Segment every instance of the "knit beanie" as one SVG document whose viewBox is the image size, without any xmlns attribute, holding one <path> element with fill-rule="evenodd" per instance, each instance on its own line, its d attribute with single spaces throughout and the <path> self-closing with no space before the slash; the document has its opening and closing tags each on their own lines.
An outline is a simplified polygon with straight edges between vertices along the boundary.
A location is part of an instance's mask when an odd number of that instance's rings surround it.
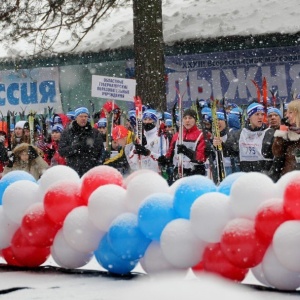
<svg viewBox="0 0 300 300">
<path fill-rule="evenodd" d="M 153 120 L 155 122 L 157 122 L 158 119 L 156 111 L 152 109 L 147 109 L 143 114 L 142 119 L 149 118 Z"/>
<path fill-rule="evenodd" d="M 264 112 L 264 108 L 263 105 L 260 104 L 255 102 L 255 103 L 250 104 L 247 108 L 247 114 L 249 118 L 254 114 L 258 112 Z"/>
<path fill-rule="evenodd" d="M 104 127 L 108 126 L 107 125 L 107 119 L 105 118 L 100 118 L 97 123 L 97 128 Z"/>
<path fill-rule="evenodd" d="M 89 110 L 85 107 L 80 107 L 76 109 L 74 114 L 75 118 L 81 114 L 87 114 L 89 117 Z"/>
<path fill-rule="evenodd" d="M 274 107 L 272 107 L 268 109 L 267 113 L 268 117 L 270 115 L 268 114 L 275 113 L 280 116 L 281 120 L 283 116 L 282 117 L 282 112 L 278 109 Z"/>
<path fill-rule="evenodd" d="M 112 131 L 112 136 L 113 140 L 115 140 L 123 138 L 127 136 L 128 134 L 128 129 L 122 125 L 117 125 L 119 126 L 115 126 Z"/>
</svg>

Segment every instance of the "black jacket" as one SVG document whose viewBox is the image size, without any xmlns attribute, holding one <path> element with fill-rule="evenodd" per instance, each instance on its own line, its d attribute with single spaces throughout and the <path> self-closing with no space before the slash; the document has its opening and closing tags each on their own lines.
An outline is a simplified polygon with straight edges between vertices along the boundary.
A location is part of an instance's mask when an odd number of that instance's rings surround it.
<svg viewBox="0 0 300 300">
<path fill-rule="evenodd" d="M 60 138 L 58 151 L 60 155 L 66 158 L 67 166 L 71 167 L 78 173 L 80 177 L 85 173 L 94 167 L 100 164 L 100 158 L 104 149 L 103 141 L 100 132 L 96 129 L 91 127 L 89 123 L 83 127 L 79 126 L 77 122 L 73 121 L 70 127 L 65 129 L 62 133 Z"/>
<path fill-rule="evenodd" d="M 271 167 L 273 161 L 272 146 L 274 138 L 274 129 L 268 128 L 265 124 L 261 128 L 253 129 L 249 126 L 245 126 L 248 130 L 255 131 L 262 130 L 262 131 L 266 130 L 266 132 L 262 144 L 262 153 L 263 157 L 271 160 L 251 161 L 244 161 L 240 162 L 240 170 L 243 172 L 260 172 L 267 173 Z M 233 130 L 229 132 L 227 139 L 223 146 L 224 146 L 224 156 L 230 156 L 239 157 L 239 141 L 242 129 L 238 130 Z"/>
</svg>

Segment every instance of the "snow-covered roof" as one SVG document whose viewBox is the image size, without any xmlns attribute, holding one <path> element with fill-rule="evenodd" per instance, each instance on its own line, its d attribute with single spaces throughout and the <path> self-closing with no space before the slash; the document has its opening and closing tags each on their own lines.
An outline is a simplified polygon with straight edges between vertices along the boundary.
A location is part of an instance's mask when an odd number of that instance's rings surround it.
<svg viewBox="0 0 300 300">
<path fill-rule="evenodd" d="M 164 39 L 166 43 L 170 45 L 175 42 L 193 39 L 214 38 L 222 36 L 241 35 L 239 36 L 256 35 L 272 33 L 292 34 L 300 31 L 299 24 L 299 0 L 253 0 L 249 1 L 233 0 L 163 0 L 163 17 Z M 122 47 L 129 47 L 133 46 L 133 15 L 132 8 L 129 4 L 127 7 L 121 7 L 114 10 L 104 19 L 100 20 L 96 28 L 86 36 L 81 44 L 75 49 L 73 53 L 91 52 L 97 52 L 110 49 L 116 49 Z M 6 49 L 0 43 L 0 58 L 6 58 L 11 59 L 17 57 L 26 57 L 32 54 L 32 46 L 24 41 L 20 41 L 17 45 L 10 49 Z M 55 48 L 58 53 L 68 53 L 74 45 L 67 45 L 64 43 L 58 43 Z M 67 37 L 61 37 L 60 41 L 63 42 Z"/>
</svg>

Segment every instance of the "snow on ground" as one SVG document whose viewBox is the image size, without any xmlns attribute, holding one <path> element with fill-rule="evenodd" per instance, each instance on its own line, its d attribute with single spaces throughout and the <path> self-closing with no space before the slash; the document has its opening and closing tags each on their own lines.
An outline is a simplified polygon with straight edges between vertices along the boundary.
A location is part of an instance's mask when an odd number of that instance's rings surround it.
<svg viewBox="0 0 300 300">
<path fill-rule="evenodd" d="M 300 295 L 285 293 L 277 293 L 265 291 L 259 291 L 235 284 L 213 276 L 209 276 L 195 277 L 191 271 L 185 277 L 175 274 L 157 277 L 144 277 L 127 280 L 121 280 L 96 276 L 86 276 L 57 273 L 50 274 L 44 273 L 20 272 L 0 272 L 0 290 L 16 287 L 28 287 L 28 288 L 1 295 L 1 299 L 17 300 L 34 299 L 38 300 L 47 299 L 58 299 L 63 300 L 70 299 L 74 300 L 78 299 L 95 300 L 144 299 L 142 300 L 165 299 L 179 300 L 186 299 L 193 299 L 212 300 L 216 299 L 245 300 L 258 300 L 263 299 L 282 300 L 293 299 Z M 94 258 L 90 263 L 83 267 L 84 269 L 103 270 Z M 258 283 L 254 277 L 249 273 L 244 282 L 247 283 Z M 56 265 L 51 256 L 44 265 Z M 133 272 L 143 272 L 142 268 L 138 265 Z"/>
</svg>

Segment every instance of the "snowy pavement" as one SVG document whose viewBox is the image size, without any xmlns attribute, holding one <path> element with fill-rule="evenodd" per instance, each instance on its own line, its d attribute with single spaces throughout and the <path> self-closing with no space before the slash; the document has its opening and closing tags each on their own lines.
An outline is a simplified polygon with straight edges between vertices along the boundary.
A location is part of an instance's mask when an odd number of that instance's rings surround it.
<svg viewBox="0 0 300 300">
<path fill-rule="evenodd" d="M 170 299 L 175 300 L 180 299 L 219 299 L 221 298 L 233 300 L 238 299 L 248 300 L 255 299 L 273 300 L 282 299 L 293 299 L 300 296 L 296 292 L 290 293 L 282 293 L 266 291 L 260 291 L 250 288 L 245 285 L 241 285 L 230 282 L 214 277 L 207 276 L 195 277 L 191 271 L 186 276 L 173 274 L 157 277 L 142 276 L 126 280 L 115 278 L 109 278 L 97 275 L 89 275 L 54 273 L 39 273 L 20 271 L 2 271 L 0 274 L 0 291 L 16 288 L 26 287 L 0 295 L 1 299 L 8 299 L 12 300 L 17 299 L 59 299 L 61 300 L 70 299 L 74 300 L 79 299 L 111 300 L 126 299 L 136 300 L 135 299 L 151 300 L 155 299 Z M 83 269 L 99 270 L 103 270 L 93 258 Z M 243 283 L 258 284 L 250 271 Z M 55 262 L 50 257 L 44 265 L 51 265 L 56 266 Z M 133 271 L 143 273 L 142 268 L 138 265 Z"/>
</svg>

